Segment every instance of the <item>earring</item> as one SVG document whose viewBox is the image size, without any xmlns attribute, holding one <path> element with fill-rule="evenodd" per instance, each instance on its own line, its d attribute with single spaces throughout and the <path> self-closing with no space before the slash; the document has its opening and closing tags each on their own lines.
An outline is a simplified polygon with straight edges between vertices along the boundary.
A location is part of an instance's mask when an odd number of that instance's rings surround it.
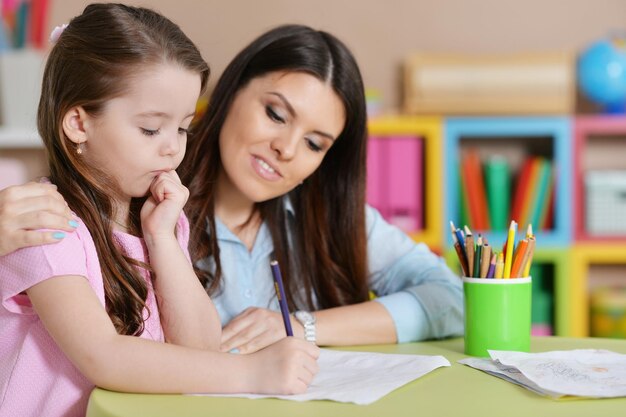
<svg viewBox="0 0 626 417">
<path fill-rule="evenodd" d="M 82 155 L 83 153 L 82 147 L 82 143 L 79 143 L 77 146 L 76 152 L 78 155 Z"/>
</svg>

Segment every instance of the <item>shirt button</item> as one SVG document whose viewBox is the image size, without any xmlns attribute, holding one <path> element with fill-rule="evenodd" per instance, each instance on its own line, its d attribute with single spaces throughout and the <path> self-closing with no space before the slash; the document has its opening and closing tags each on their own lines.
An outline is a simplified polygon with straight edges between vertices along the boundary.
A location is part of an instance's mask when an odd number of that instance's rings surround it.
<svg viewBox="0 0 626 417">
<path fill-rule="evenodd" d="M 252 291 L 249 289 L 247 289 L 246 291 L 245 289 L 244 296 L 247 298 L 251 298 L 252 294 Z"/>
</svg>

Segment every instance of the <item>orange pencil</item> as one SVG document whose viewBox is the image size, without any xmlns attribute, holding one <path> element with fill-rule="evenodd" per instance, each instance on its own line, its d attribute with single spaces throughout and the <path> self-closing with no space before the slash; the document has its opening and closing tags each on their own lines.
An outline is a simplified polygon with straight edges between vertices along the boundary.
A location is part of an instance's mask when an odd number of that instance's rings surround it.
<svg viewBox="0 0 626 417">
<path fill-rule="evenodd" d="M 524 257 L 527 256 L 527 251 L 528 247 L 529 239 L 524 239 L 519 242 L 515 251 L 515 254 L 513 258 L 513 264 L 511 268 L 511 272 L 510 277 L 513 278 L 517 278 L 521 276 L 522 269 L 524 266 Z"/>
<path fill-rule="evenodd" d="M 536 244 L 536 240 L 534 236 L 532 236 L 528 239 L 529 243 L 528 246 L 526 259 L 524 261 L 523 277 L 527 277 L 530 276 L 530 269 L 535 248 Z"/>
</svg>

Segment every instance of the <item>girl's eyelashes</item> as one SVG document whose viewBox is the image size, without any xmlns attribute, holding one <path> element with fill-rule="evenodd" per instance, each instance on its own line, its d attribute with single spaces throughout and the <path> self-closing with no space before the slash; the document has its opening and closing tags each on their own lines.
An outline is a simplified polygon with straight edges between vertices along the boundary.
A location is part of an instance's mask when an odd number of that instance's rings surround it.
<svg viewBox="0 0 626 417">
<path fill-rule="evenodd" d="M 285 119 L 278 114 L 270 105 L 266 105 L 265 110 L 266 108 L 266 113 L 270 119 L 276 122 L 281 123 L 285 123 Z"/>
<path fill-rule="evenodd" d="M 144 128 L 140 128 L 140 129 L 144 135 L 149 136 L 154 136 L 160 133 L 160 129 L 153 130 Z"/>
<path fill-rule="evenodd" d="M 178 131 L 179 134 L 183 134 L 188 135 L 189 133 L 189 129 L 181 128 L 179 128 Z"/>
</svg>

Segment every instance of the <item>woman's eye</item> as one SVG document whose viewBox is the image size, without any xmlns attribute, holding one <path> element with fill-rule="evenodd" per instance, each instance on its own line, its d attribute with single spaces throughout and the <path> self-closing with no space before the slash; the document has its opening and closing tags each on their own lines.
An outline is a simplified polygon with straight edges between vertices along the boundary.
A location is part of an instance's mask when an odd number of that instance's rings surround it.
<svg viewBox="0 0 626 417">
<path fill-rule="evenodd" d="M 270 119 L 271 119 L 276 122 L 280 123 L 284 123 L 285 119 L 278 114 L 270 105 L 266 106 L 266 113 Z"/>
<path fill-rule="evenodd" d="M 184 128 L 179 128 L 178 131 L 179 134 L 183 134 L 187 135 L 189 134 L 189 130 Z"/>
<path fill-rule="evenodd" d="M 150 129 L 140 128 L 143 134 L 147 136 L 153 136 L 157 135 L 160 131 L 160 129 L 152 130 Z"/>
<path fill-rule="evenodd" d="M 313 151 L 316 152 L 320 152 L 323 150 L 321 146 L 319 146 L 316 142 L 311 139 L 306 139 L 308 147 Z"/>
</svg>

